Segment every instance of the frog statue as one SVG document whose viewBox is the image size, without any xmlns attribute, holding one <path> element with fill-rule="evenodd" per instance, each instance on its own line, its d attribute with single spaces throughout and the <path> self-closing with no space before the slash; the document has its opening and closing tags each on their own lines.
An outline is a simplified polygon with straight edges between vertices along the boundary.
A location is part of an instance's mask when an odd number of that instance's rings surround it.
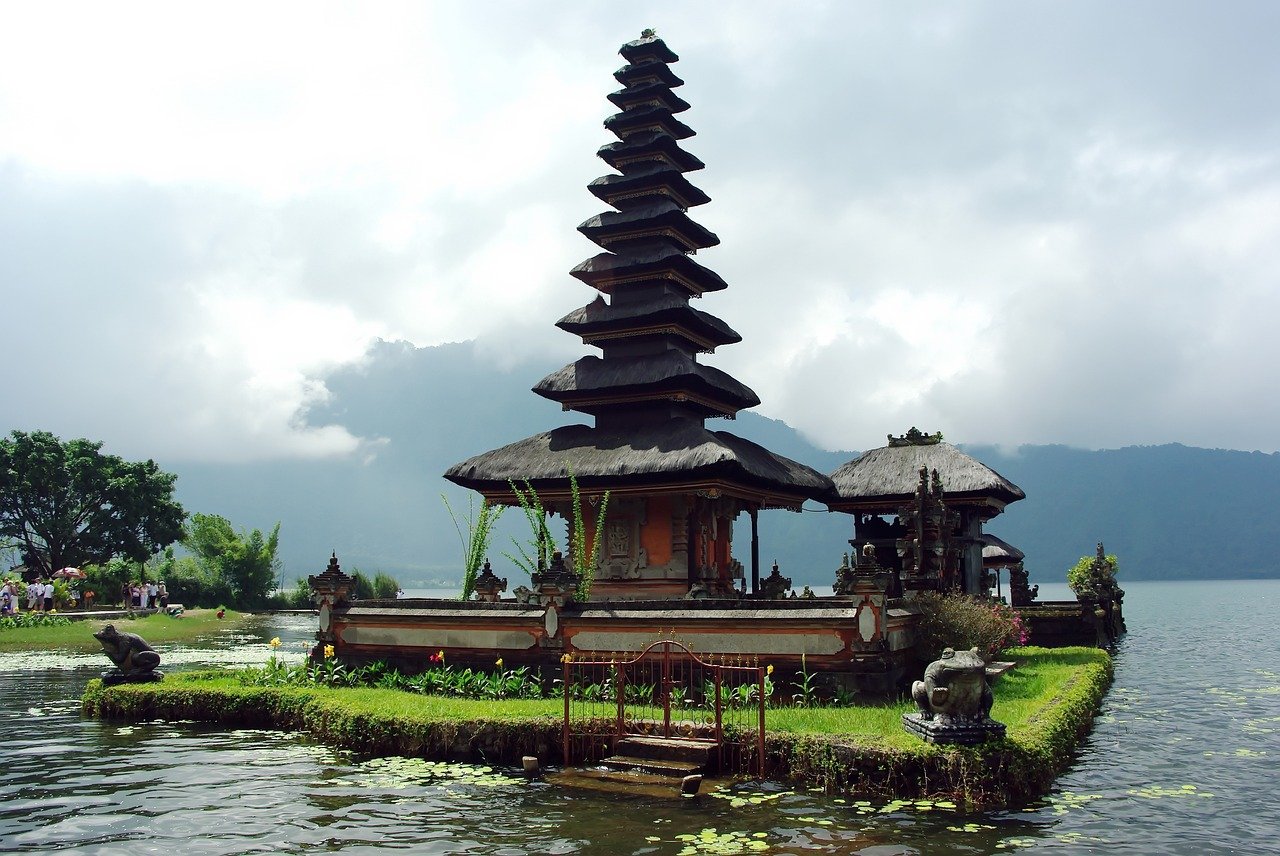
<svg viewBox="0 0 1280 856">
<path fill-rule="evenodd" d="M 992 691 L 986 681 L 985 664 L 976 647 L 966 651 L 957 652 L 950 648 L 944 649 L 940 658 L 927 667 L 922 681 L 914 681 L 911 694 L 919 708 L 923 719 L 930 720 L 936 715 L 982 720 L 988 717 L 993 703 Z"/>
<path fill-rule="evenodd" d="M 107 686 L 125 682 L 144 682 L 157 681 L 163 678 L 163 672 L 156 669 L 160 662 L 160 655 L 137 634 L 117 631 L 112 624 L 108 624 L 92 635 L 102 644 L 104 654 L 113 662 L 116 668 L 102 673 L 103 684 Z"/>
<path fill-rule="evenodd" d="M 913 683 L 912 696 L 919 709 L 917 713 L 903 714 L 904 728 L 931 742 L 971 744 L 982 742 L 991 737 L 1004 737 L 1005 725 L 989 719 L 994 697 L 986 676 L 986 664 L 976 648 L 959 651 L 948 648 L 925 670 L 924 679 Z"/>
</svg>

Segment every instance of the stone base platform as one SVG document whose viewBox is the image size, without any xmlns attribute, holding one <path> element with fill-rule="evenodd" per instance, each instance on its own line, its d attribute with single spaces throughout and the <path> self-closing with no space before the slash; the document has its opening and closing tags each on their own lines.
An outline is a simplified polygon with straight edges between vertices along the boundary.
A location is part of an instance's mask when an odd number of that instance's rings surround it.
<svg viewBox="0 0 1280 856">
<path fill-rule="evenodd" d="M 905 730 L 931 743 L 938 744 L 971 745 L 980 744 L 990 739 L 1001 739 L 1005 737 L 1006 728 L 1004 724 L 988 718 L 981 720 L 960 720 L 942 716 L 936 716 L 931 719 L 925 719 L 923 714 L 918 712 L 904 714 L 901 719 Z"/>
<path fill-rule="evenodd" d="M 164 673 L 158 670 L 137 674 L 126 674 L 118 670 L 109 670 L 101 674 L 103 686 L 112 686 L 125 683 L 148 683 L 161 681 L 164 677 Z"/>
</svg>

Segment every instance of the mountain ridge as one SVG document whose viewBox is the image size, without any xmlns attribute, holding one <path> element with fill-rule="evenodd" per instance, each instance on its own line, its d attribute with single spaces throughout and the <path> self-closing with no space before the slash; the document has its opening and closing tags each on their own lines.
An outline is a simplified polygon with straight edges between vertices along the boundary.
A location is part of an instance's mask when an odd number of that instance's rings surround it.
<svg viewBox="0 0 1280 856">
<path fill-rule="evenodd" d="M 326 379 L 331 395 L 305 417 L 311 425 L 340 423 L 359 436 L 377 439 L 367 454 L 342 459 L 273 461 L 241 464 L 177 463 L 178 497 L 189 510 L 222 514 L 238 526 L 267 528 L 279 520 L 286 581 L 322 570 L 332 550 L 346 567 L 388 571 L 406 584 L 459 578 L 461 546 L 439 494 L 466 513 L 469 493 L 442 480 L 445 468 L 467 457 L 582 418 L 529 392 L 529 379 L 541 377 L 541 367 L 526 363 L 506 371 L 495 369 L 470 342 L 418 348 L 406 343 L 376 344 L 365 364 L 335 372 Z M 1011 452 L 992 445 L 960 444 L 963 449 L 1023 488 L 1028 496 L 989 523 L 988 530 L 1024 550 L 1033 582 L 1062 582 L 1067 568 L 1101 541 L 1120 558 L 1123 579 L 1208 579 L 1280 577 L 1272 546 L 1280 539 L 1280 522 L 1269 512 L 1280 503 L 1280 454 L 1197 448 L 1176 443 L 1092 451 L 1060 445 L 1022 446 Z M 852 533 L 852 517 L 819 509 L 802 514 L 770 510 L 760 517 L 762 566 L 776 560 L 797 585 L 830 585 Z M 723 429 L 828 473 L 857 454 L 819 449 L 783 421 L 745 412 Z M 524 524 L 520 514 L 506 515 L 491 553 L 496 571 L 519 585 L 518 571 L 501 557 Z M 886 434 L 903 426 L 885 425 Z"/>
</svg>

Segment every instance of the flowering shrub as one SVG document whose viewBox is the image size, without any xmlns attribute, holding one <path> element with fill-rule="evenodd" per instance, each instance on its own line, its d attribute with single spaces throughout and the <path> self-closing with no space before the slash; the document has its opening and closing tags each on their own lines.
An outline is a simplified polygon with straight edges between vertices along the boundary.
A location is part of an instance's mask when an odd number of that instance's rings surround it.
<svg viewBox="0 0 1280 856">
<path fill-rule="evenodd" d="M 1009 606 L 973 596 L 922 592 L 915 597 L 915 602 L 922 612 L 916 629 L 917 653 L 921 660 L 931 661 L 938 658 L 945 647 L 961 650 L 977 647 L 979 654 L 989 661 L 1007 647 L 1026 644 L 1029 639 L 1029 631 L 1019 614 Z"/>
</svg>

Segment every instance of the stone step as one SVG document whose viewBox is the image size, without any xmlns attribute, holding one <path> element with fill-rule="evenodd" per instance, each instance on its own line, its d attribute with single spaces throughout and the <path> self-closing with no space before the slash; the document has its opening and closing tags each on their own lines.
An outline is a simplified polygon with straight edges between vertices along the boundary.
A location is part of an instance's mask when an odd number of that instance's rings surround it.
<svg viewBox="0 0 1280 856">
<path fill-rule="evenodd" d="M 679 760 L 644 758 L 622 755 L 614 755 L 600 762 L 603 766 L 612 771 L 635 771 L 652 775 L 678 779 L 695 773 L 704 772 L 705 763 Z"/>
<path fill-rule="evenodd" d="M 592 769 L 567 769 L 546 775 L 546 781 L 560 785 L 607 793 L 666 798 L 676 798 L 680 796 L 681 778 L 664 775 L 658 775 L 637 771 L 623 771 Z"/>
<path fill-rule="evenodd" d="M 615 754 L 639 758 L 690 762 L 700 765 L 707 765 L 717 744 L 703 740 L 692 740 L 684 738 L 669 738 L 649 736 L 629 736 L 620 740 L 615 748 Z"/>
</svg>

